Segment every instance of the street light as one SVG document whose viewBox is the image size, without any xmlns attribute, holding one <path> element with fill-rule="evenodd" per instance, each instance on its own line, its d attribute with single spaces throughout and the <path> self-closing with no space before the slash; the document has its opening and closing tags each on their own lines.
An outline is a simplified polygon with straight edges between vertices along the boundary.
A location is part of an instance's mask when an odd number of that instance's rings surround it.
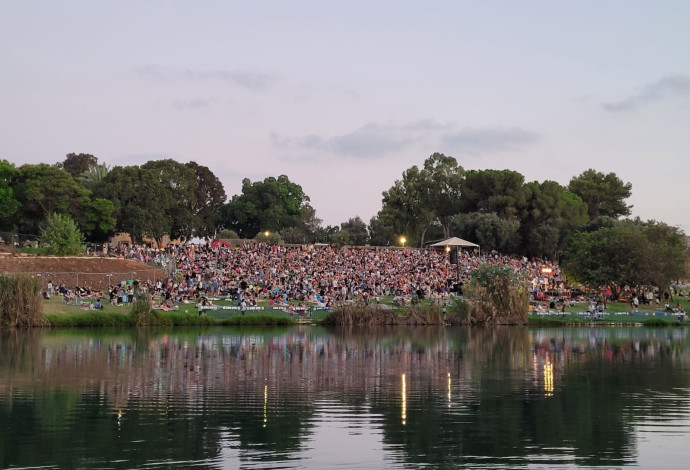
<svg viewBox="0 0 690 470">
<path fill-rule="evenodd" d="M 400 243 L 402 244 L 402 248 L 404 248 L 406 241 L 407 241 L 405 237 L 403 236 L 401 236 L 400 239 Z"/>
<path fill-rule="evenodd" d="M 267 238 L 269 237 L 270 233 L 271 232 L 267 230 L 264 232 L 264 236 Z"/>
</svg>

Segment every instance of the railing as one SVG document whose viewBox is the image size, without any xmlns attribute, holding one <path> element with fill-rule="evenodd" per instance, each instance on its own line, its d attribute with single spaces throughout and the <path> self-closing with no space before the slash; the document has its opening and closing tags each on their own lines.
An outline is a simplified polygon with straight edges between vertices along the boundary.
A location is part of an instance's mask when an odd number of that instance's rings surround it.
<svg viewBox="0 0 690 470">
<path fill-rule="evenodd" d="M 243 307 L 239 306 L 217 305 L 210 305 L 204 306 L 197 303 L 196 308 L 200 315 L 205 314 L 212 316 L 215 319 L 224 319 L 246 314 L 259 314 L 273 316 L 288 316 L 292 318 L 299 319 L 321 320 L 327 316 L 333 309 L 325 307 L 319 307 L 293 308 L 281 306 L 276 307 L 250 306 Z"/>
</svg>

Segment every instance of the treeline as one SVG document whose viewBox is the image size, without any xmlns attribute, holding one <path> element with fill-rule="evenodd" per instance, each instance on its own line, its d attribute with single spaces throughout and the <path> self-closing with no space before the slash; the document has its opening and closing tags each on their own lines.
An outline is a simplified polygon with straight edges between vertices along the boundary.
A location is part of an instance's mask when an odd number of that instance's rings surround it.
<svg viewBox="0 0 690 470">
<path fill-rule="evenodd" d="M 255 238 L 292 243 L 317 243 L 389 246 L 398 245 L 404 235 L 407 246 L 423 246 L 426 242 L 454 235 L 481 244 L 482 250 L 560 260 L 572 275 L 584 281 L 598 284 L 623 282 L 662 285 L 685 276 L 687 251 L 682 232 L 661 222 L 621 219 L 630 215 L 631 206 L 626 203 L 633 188 L 614 173 L 606 174 L 590 169 L 572 178 L 566 187 L 554 181 L 528 182 L 519 172 L 507 170 L 464 170 L 454 158 L 436 152 L 425 160 L 422 167 L 412 166 L 382 195 L 381 210 L 367 224 L 358 216 L 334 226 L 323 226 L 302 187 L 283 175 L 258 181 L 243 180 L 241 190 L 227 201 L 223 185 L 210 169 L 194 162 L 180 163 L 170 159 L 150 161 L 142 165 L 109 168 L 91 154 L 68 154 L 64 161 L 53 164 L 28 164 L 17 167 L 6 161 L 0 161 L 0 228 L 41 235 L 55 247 L 71 223 L 87 241 L 100 242 L 116 232 L 128 232 L 138 244 L 147 236 L 160 242 L 164 235 L 184 240 L 192 237 Z"/>
</svg>

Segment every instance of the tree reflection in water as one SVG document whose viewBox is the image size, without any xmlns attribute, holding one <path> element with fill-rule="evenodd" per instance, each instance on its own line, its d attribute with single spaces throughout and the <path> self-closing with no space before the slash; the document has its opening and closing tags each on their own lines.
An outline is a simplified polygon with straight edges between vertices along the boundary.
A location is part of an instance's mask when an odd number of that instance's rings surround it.
<svg viewBox="0 0 690 470">
<path fill-rule="evenodd" d="M 153 463 L 192 462 L 221 467 L 228 446 L 244 453 L 242 458 L 255 463 L 298 460 L 320 424 L 318 418 L 328 406 L 373 420 L 371 426 L 379 427 L 381 443 L 392 463 L 446 465 L 514 465 L 539 464 L 623 465 L 635 463 L 635 423 L 651 416 L 677 419 L 679 401 L 686 411 L 690 379 L 686 369 L 689 355 L 685 329 L 596 328 L 530 329 L 524 327 L 337 330 L 304 327 L 292 329 L 228 329 L 3 331 L 0 336 L 0 466 L 53 466 L 68 468 L 123 462 L 123 468 Z"/>
</svg>

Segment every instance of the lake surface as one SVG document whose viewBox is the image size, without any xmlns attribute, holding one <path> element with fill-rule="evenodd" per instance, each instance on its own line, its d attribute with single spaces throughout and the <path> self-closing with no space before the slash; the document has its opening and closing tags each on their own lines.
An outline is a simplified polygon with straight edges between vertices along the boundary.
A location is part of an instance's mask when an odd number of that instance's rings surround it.
<svg viewBox="0 0 690 470">
<path fill-rule="evenodd" d="M 248 469 L 515 468 L 687 468 L 690 443 L 690 348 L 687 328 L 564 328 L 536 329 L 521 327 L 438 329 L 329 330 L 306 326 L 292 329 L 188 329 L 68 330 L 0 332 L 0 468 L 244 468 Z"/>
</svg>

